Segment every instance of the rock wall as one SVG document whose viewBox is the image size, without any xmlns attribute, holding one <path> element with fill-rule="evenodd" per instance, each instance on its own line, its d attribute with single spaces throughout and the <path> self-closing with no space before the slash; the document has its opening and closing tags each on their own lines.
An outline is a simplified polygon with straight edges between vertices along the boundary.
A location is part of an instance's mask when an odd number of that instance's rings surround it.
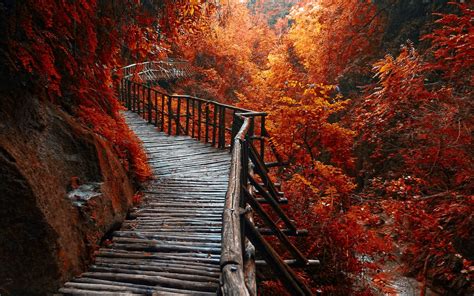
<svg viewBox="0 0 474 296">
<path fill-rule="evenodd" d="M 47 295 L 55 292 L 62 282 L 83 271 L 104 234 L 118 225 L 123 219 L 132 202 L 134 188 L 121 163 L 110 146 L 105 140 L 85 129 L 70 116 L 55 105 L 40 100 L 34 95 L 13 93 L 0 90 L 0 295 Z M 80 191 L 93 183 L 95 192 Z M 77 188 L 81 183 L 86 185 Z"/>
</svg>

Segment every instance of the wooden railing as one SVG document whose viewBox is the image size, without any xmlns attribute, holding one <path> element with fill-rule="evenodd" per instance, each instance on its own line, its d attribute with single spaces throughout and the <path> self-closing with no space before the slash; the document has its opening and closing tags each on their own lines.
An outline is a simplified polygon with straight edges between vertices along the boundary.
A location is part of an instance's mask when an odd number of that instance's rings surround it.
<svg viewBox="0 0 474 296">
<path fill-rule="evenodd" d="M 157 82 L 161 80 L 168 80 L 186 78 L 191 77 L 193 72 L 188 62 L 181 60 L 167 59 L 169 60 L 154 61 L 131 64 L 118 70 L 121 72 L 121 77 L 128 79 L 137 78 L 143 82 L 152 83 Z"/>
<path fill-rule="evenodd" d="M 136 82 L 123 78 L 120 83 L 119 88 L 120 99 L 126 108 L 139 114 L 150 123 L 155 125 L 160 131 L 165 132 L 170 135 L 188 135 L 199 140 L 221 149 L 230 148 L 232 144 L 232 133 L 233 119 L 235 114 L 244 112 L 251 112 L 251 111 L 241 108 L 195 97 L 186 95 L 166 94 L 155 89 L 151 86 Z M 265 152 L 265 141 L 266 137 L 265 122 L 266 113 L 254 113 L 252 139 L 259 148 L 259 154 L 264 160 Z M 271 150 L 276 157 L 278 163 L 281 158 L 273 145 L 270 145 Z"/>
<path fill-rule="evenodd" d="M 317 263 L 317 260 L 308 260 L 302 252 L 289 240 L 288 235 L 297 235 L 304 234 L 304 231 L 298 231 L 296 225 L 284 212 L 280 206 L 280 194 L 268 174 L 268 169 L 253 143 L 253 130 L 254 120 L 255 112 L 235 113 L 233 122 L 234 126 L 232 156 L 228 190 L 226 196 L 226 201 L 223 218 L 222 251 L 221 257 L 222 279 L 222 290 L 225 295 L 256 295 L 255 287 L 251 286 L 245 277 L 255 276 L 254 272 L 247 262 L 249 251 L 244 249 L 247 240 L 251 243 L 292 295 L 312 295 L 311 291 L 301 280 L 289 266 L 288 261 L 292 261 L 294 266 L 303 267 L 309 264 Z M 280 243 L 294 259 L 285 261 L 263 237 L 262 233 L 255 225 L 253 219 L 253 212 L 257 215 L 258 219 L 269 228 L 271 234 L 277 237 Z M 284 225 L 288 231 L 284 232 L 271 217 L 272 213 L 262 206 L 263 201 L 269 205 L 273 213 Z M 256 196 L 263 196 L 262 201 Z"/>
<path fill-rule="evenodd" d="M 136 112 L 161 131 L 171 135 L 187 135 L 220 149 L 230 148 L 232 154 L 228 188 L 226 196 L 223 218 L 221 265 L 221 293 L 225 295 L 256 295 L 256 270 L 254 249 L 273 271 L 292 295 L 311 295 L 311 291 L 292 270 L 289 263 L 296 267 L 301 267 L 317 263 L 317 260 L 308 260 L 304 255 L 290 240 L 288 236 L 304 235 L 306 231 L 298 229 L 294 222 L 285 213 L 279 205 L 287 201 L 269 176 L 269 167 L 284 165 L 282 159 L 273 145 L 265 128 L 266 113 L 252 111 L 212 101 L 185 95 L 172 95 L 161 92 L 149 86 L 123 78 L 118 88 L 120 100 L 127 109 Z M 276 237 L 279 244 L 293 259 L 284 260 L 262 235 L 271 235 Z M 253 220 L 253 213 L 263 226 L 257 228 Z M 282 228 L 275 222 L 274 217 L 281 221 Z"/>
</svg>

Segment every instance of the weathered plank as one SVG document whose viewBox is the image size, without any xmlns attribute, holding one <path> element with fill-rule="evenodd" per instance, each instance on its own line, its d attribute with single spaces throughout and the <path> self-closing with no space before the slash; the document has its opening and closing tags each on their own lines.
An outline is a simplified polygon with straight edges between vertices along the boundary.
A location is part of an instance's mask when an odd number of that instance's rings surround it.
<svg viewBox="0 0 474 296">
<path fill-rule="evenodd" d="M 146 184 L 142 203 L 132 211 L 120 230 L 114 232 L 111 245 L 99 250 L 94 264 L 90 266 L 88 271 L 65 285 L 59 292 L 68 295 L 215 295 L 219 286 L 220 270 L 222 220 L 230 166 L 230 154 L 185 136 L 171 137 L 158 131 L 135 114 L 126 111 L 125 116 L 130 127 L 142 141 L 156 178 Z"/>
</svg>

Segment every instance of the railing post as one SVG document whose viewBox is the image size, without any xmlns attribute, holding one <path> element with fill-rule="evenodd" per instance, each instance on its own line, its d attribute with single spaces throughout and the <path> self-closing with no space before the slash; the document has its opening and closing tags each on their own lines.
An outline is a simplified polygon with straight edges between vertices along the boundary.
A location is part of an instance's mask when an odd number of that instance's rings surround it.
<svg viewBox="0 0 474 296">
<path fill-rule="evenodd" d="M 141 105 L 141 99 L 140 95 L 141 95 L 140 91 L 141 87 L 141 84 L 136 84 L 137 86 L 137 95 L 138 101 L 137 99 L 138 104 L 137 113 L 141 115 L 142 108 Z"/>
<path fill-rule="evenodd" d="M 209 103 L 206 102 L 205 117 L 205 143 L 207 143 L 209 142 L 208 138 L 209 134 Z"/>
<path fill-rule="evenodd" d="M 235 138 L 241 127 L 243 123 L 243 121 L 241 117 L 239 116 L 234 112 L 232 124 L 231 133 L 231 139 L 235 139 Z M 231 151 L 232 151 L 234 144 L 234 140 L 232 140 L 231 143 Z"/>
<path fill-rule="evenodd" d="M 217 122 L 217 117 L 218 111 L 217 104 L 215 103 L 213 103 L 213 118 L 212 139 L 212 146 L 215 146 L 216 144 L 216 140 Z"/>
<path fill-rule="evenodd" d="M 219 136 L 218 143 L 219 143 L 218 147 L 224 149 L 225 147 L 225 107 L 222 106 L 218 109 L 220 109 L 219 129 Z"/>
<path fill-rule="evenodd" d="M 265 163 L 265 137 L 264 133 L 265 129 L 265 125 L 266 115 L 262 115 L 261 118 L 260 138 L 260 153 L 262 161 Z"/>
<path fill-rule="evenodd" d="M 141 100 L 142 114 L 142 118 L 145 119 L 146 117 L 146 112 L 145 95 L 145 85 L 141 85 L 141 96 L 142 96 Z"/>
<path fill-rule="evenodd" d="M 155 120 L 155 127 L 158 127 L 158 93 L 154 90 L 153 89 L 154 97 L 154 104 Z"/>
<path fill-rule="evenodd" d="M 147 97 L 148 105 L 148 123 L 152 123 L 152 106 L 151 93 L 151 89 L 149 86 L 148 91 L 148 99 Z"/>
<path fill-rule="evenodd" d="M 141 84 L 137 84 L 138 94 L 138 114 L 139 114 L 143 117 L 142 110 L 143 112 L 142 105 L 143 95 L 140 95 L 144 92 L 140 90 L 144 88 L 143 87 Z"/>
<path fill-rule="evenodd" d="M 185 132 L 187 136 L 189 133 L 189 122 L 190 114 L 189 110 L 190 98 L 188 97 L 186 97 L 186 119 Z"/>
<path fill-rule="evenodd" d="M 124 97 L 125 99 L 124 92 L 124 82 L 123 78 L 122 78 L 119 83 L 118 88 L 118 94 L 119 98 L 118 96 L 119 102 L 122 104 L 120 105 L 124 105 Z"/>
<path fill-rule="evenodd" d="M 136 99 L 137 95 L 136 90 L 136 84 L 134 83 L 132 83 L 132 111 L 135 112 L 136 112 Z"/>
<path fill-rule="evenodd" d="M 172 100 L 171 96 L 168 96 L 168 135 L 171 135 L 172 133 Z"/>
<path fill-rule="evenodd" d="M 131 81 L 129 80 L 127 80 L 127 108 L 130 112 L 131 108 L 132 95 L 131 92 Z"/>
<path fill-rule="evenodd" d="M 123 78 L 120 80 L 122 81 L 121 84 L 122 89 L 121 92 L 122 98 L 121 100 L 124 107 L 126 107 L 127 101 L 127 87 L 126 89 L 127 83 L 126 85 L 127 81 Z"/>
<path fill-rule="evenodd" d="M 249 142 L 250 140 L 253 144 L 253 138 L 255 134 L 255 118 L 256 117 L 252 116 L 250 118 L 250 125 L 248 134 L 249 138 Z"/>
<path fill-rule="evenodd" d="M 193 98 L 192 103 L 192 117 L 191 121 L 192 137 L 193 139 L 195 135 L 195 101 Z"/>
<path fill-rule="evenodd" d="M 163 94 L 161 94 L 161 119 L 160 123 L 161 129 L 160 129 L 163 133 L 164 129 L 164 127 L 165 117 L 164 119 L 165 113 L 165 95 Z"/>
<path fill-rule="evenodd" d="M 198 140 L 201 140 L 201 125 L 202 117 L 201 119 L 202 115 L 201 117 L 202 109 L 201 111 L 202 107 L 202 102 L 200 101 L 198 101 L 198 132 L 197 130 L 198 135 L 196 136 L 198 136 Z"/>
<path fill-rule="evenodd" d="M 180 135 L 180 121 L 181 103 L 181 97 L 176 97 L 177 103 L 177 110 L 175 120 L 176 118 L 176 135 Z"/>
</svg>

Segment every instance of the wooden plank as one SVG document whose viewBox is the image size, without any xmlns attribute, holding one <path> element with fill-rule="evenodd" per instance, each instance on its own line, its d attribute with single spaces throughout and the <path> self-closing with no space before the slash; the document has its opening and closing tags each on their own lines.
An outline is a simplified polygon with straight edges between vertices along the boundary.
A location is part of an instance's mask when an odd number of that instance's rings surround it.
<svg viewBox="0 0 474 296">
<path fill-rule="evenodd" d="M 204 291 L 211 292 L 216 291 L 218 287 L 218 283 L 207 283 L 195 282 L 184 280 L 175 279 L 167 278 L 160 276 L 153 276 L 138 274 L 112 273 L 100 272 L 87 272 L 83 275 L 92 278 L 121 281 L 140 284 L 149 284 L 158 285 L 166 287 Z"/>
<path fill-rule="evenodd" d="M 227 189 L 230 164 L 230 155 L 208 145 L 200 143 L 188 136 L 177 136 L 171 137 L 157 131 L 153 125 L 148 124 L 135 114 L 127 113 L 126 118 L 146 149 L 155 174 L 160 178 L 149 182 L 146 186 L 143 202 L 132 211 L 120 230 L 113 233 L 112 243 L 106 248 L 101 248 L 97 254 L 96 261 L 82 277 L 66 284 L 65 289 L 72 289 L 77 292 L 94 295 L 105 295 L 111 291 L 116 294 L 124 292 L 148 295 L 172 295 L 176 294 L 215 295 L 218 288 L 221 271 L 220 264 L 222 243 L 222 217 Z M 136 93 L 140 92 L 140 102 L 135 98 L 135 109 L 140 111 L 147 120 L 154 111 L 154 124 L 170 133 L 191 133 L 197 123 L 202 137 L 209 139 L 210 109 L 200 106 L 201 120 L 192 120 L 192 113 L 197 111 L 191 99 L 185 101 L 186 106 L 179 106 L 169 97 L 163 95 L 161 107 L 157 96 L 151 104 L 146 103 L 148 88 L 143 90 L 137 88 Z M 177 108 L 186 108 L 186 122 L 184 127 L 180 129 L 180 119 Z M 207 121 L 206 132 L 201 130 L 200 124 L 204 124 L 203 120 Z"/>
<path fill-rule="evenodd" d="M 92 278 L 78 278 L 73 282 L 82 283 L 89 283 L 98 284 L 111 285 L 121 287 L 132 287 L 144 289 L 152 289 L 153 293 L 151 294 L 152 296 L 161 295 L 174 295 L 169 293 L 177 293 L 182 296 L 182 294 L 202 295 L 205 296 L 215 295 L 215 293 L 209 292 L 195 291 L 179 289 L 168 288 L 156 286 L 141 285 L 137 284 L 126 283 L 114 281 L 104 280 Z M 167 293 L 165 294 L 161 292 Z"/>
</svg>

